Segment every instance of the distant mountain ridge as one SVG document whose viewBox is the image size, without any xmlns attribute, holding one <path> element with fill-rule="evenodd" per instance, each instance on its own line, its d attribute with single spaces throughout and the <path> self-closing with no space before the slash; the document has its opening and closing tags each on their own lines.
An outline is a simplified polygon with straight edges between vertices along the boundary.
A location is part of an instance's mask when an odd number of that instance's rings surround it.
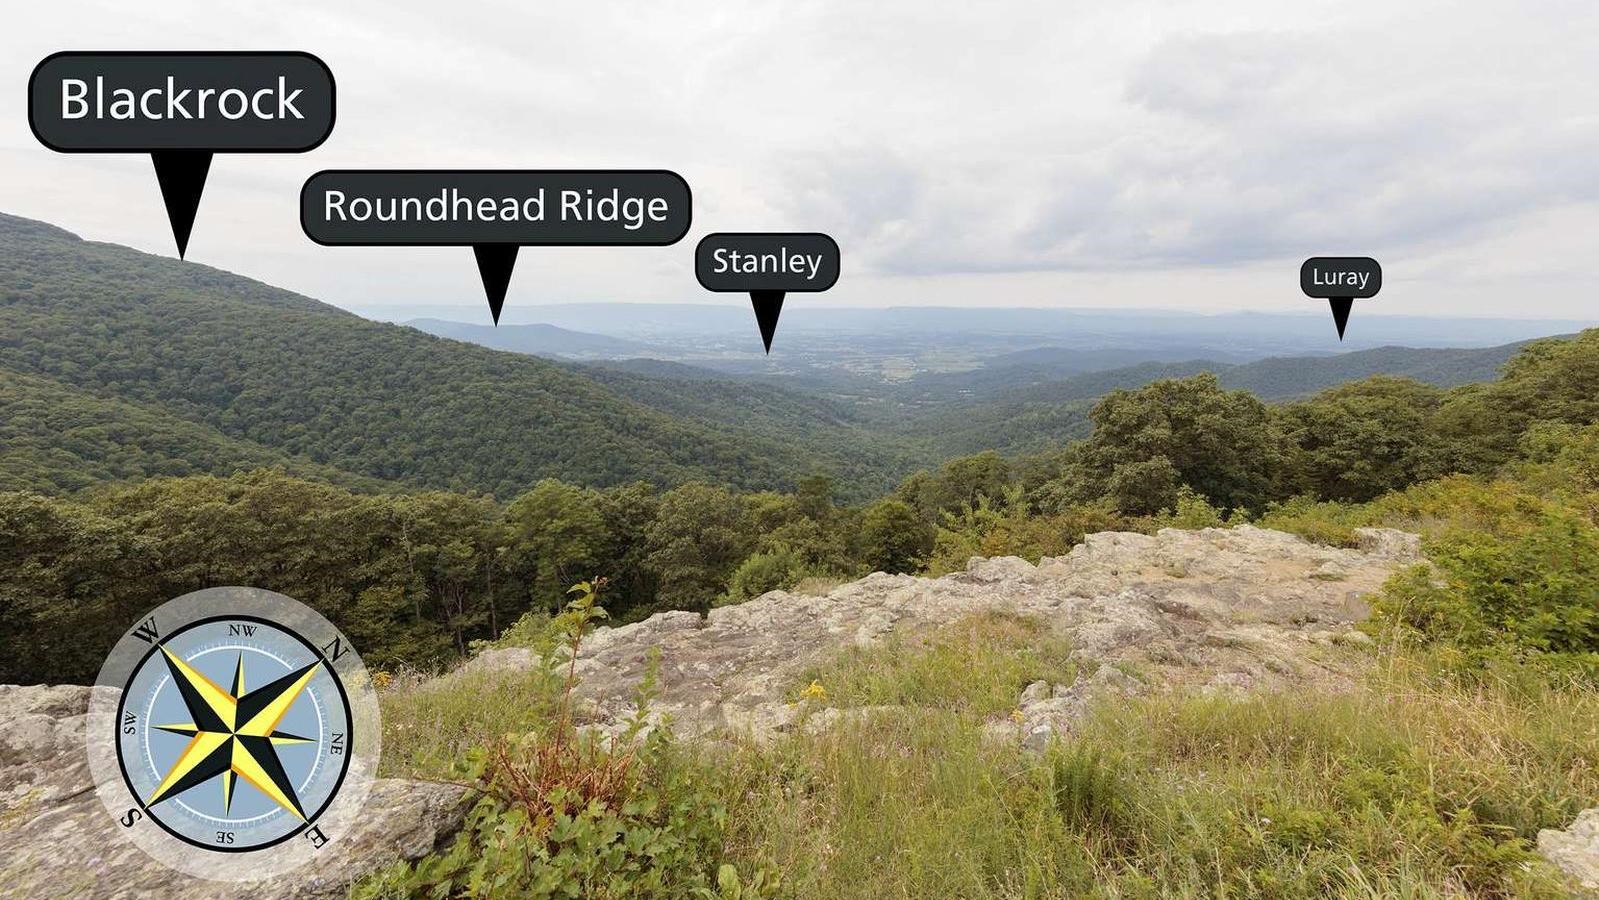
<svg viewBox="0 0 1599 900">
<path fill-rule="evenodd" d="M 544 324 L 521 324 L 481 325 L 427 318 L 409 319 L 402 324 L 436 336 L 474 343 L 495 349 L 541 356 L 578 359 L 596 357 L 612 358 L 646 353 L 650 348 L 648 344 Z"/>
<path fill-rule="evenodd" d="M 975 335 L 1022 335 L 1033 348 L 1079 351 L 1109 347 L 1167 352 L 1173 347 L 1216 346 L 1235 356 L 1304 355 L 1320 352 L 1333 353 L 1391 345 L 1446 347 L 1491 345 L 1558 333 L 1571 333 L 1593 325 L 1591 320 L 1460 317 L 1456 318 L 1390 314 L 1392 303 L 1372 311 L 1357 307 L 1345 342 L 1337 341 L 1325 304 L 1305 306 L 1304 312 L 1238 312 L 1208 313 L 1176 310 L 1031 307 L 835 307 L 795 302 L 785 306 L 778 337 L 804 338 L 821 332 L 871 336 L 959 332 Z M 729 335 L 740 339 L 753 335 L 754 322 L 747 301 L 730 295 L 721 303 L 569 303 L 508 308 L 504 322 L 533 321 L 572 330 L 633 340 L 665 340 L 675 336 Z M 402 318 L 455 319 L 460 313 L 441 308 L 435 311 L 416 310 Z M 387 320 L 381 309 L 361 310 Z"/>
<path fill-rule="evenodd" d="M 1118 388 L 1133 388 L 1160 378 L 1185 377 L 1204 370 L 1216 373 L 1225 387 L 1248 390 L 1265 400 L 1291 400 L 1348 381 L 1380 374 L 1414 378 L 1443 388 L 1498 378 L 1499 370 L 1527 341 L 1485 348 L 1428 348 L 1386 347 L 1321 357 L 1274 357 L 1241 364 L 1222 363 L 1211 360 L 1194 360 L 1170 363 L 1153 363 L 1092 373 L 1032 385 L 1018 391 L 1012 398 L 1023 401 L 1088 399 Z"/>
<path fill-rule="evenodd" d="M 1086 373 L 1067 378 L 1020 384 L 1010 391 L 978 391 L 956 403 L 945 404 L 911 431 L 911 435 L 941 434 L 952 452 L 971 452 L 988 449 L 1027 453 L 1088 435 L 1088 410 L 1096 399 L 1113 390 L 1134 389 L 1160 379 L 1186 377 L 1206 371 L 1215 373 L 1226 388 L 1249 390 L 1267 402 L 1298 399 L 1339 384 L 1376 375 L 1408 377 L 1443 388 L 1497 379 L 1500 369 L 1527 341 L 1485 348 L 1421 348 L 1387 347 L 1322 357 L 1270 358 L 1237 365 L 1198 360 L 1169 363 L 1152 362 L 1118 369 Z M 1004 369 L 984 374 L 986 378 L 1003 378 Z"/>
</svg>

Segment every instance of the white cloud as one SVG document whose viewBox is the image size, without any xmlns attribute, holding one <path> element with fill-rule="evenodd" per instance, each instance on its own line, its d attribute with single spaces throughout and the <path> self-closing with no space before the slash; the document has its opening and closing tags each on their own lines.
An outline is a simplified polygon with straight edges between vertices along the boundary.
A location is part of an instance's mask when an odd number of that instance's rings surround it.
<svg viewBox="0 0 1599 900">
<path fill-rule="evenodd" d="M 1502 313 L 1496 298 L 1521 288 L 1514 313 L 1588 317 L 1595 282 L 1570 256 L 1591 256 L 1599 224 L 1599 117 L 1592 110 L 1599 8 L 1578 2 L 1393 4 L 1384 2 L 1078 3 L 470 3 L 441 7 L 433 3 L 218 5 L 174 2 L 130 20 L 123 4 L 50 4 L 15 15 L 0 42 L 6 78 L 19 86 L 36 60 L 59 48 L 306 48 L 326 58 L 339 78 L 341 115 L 332 140 L 308 157 L 223 157 L 216 163 L 191 246 L 191 257 L 347 305 L 481 303 L 469 255 L 456 251 L 356 250 L 312 246 L 299 232 L 294 204 L 300 182 L 315 169 L 341 166 L 666 167 L 682 171 L 696 190 L 695 232 L 674 249 L 531 250 L 522 255 L 507 311 L 564 299 L 702 300 L 688 267 L 692 241 L 707 230 L 794 229 L 832 231 L 845 249 L 845 280 L 819 303 L 930 302 L 1291 308 L 1298 260 L 1317 253 L 1374 254 L 1386 264 L 1391 311 Z M 91 236 L 170 254 L 170 239 L 146 160 L 52 155 L 27 130 L 19 90 L 0 94 L 0 209 L 50 220 Z"/>
</svg>

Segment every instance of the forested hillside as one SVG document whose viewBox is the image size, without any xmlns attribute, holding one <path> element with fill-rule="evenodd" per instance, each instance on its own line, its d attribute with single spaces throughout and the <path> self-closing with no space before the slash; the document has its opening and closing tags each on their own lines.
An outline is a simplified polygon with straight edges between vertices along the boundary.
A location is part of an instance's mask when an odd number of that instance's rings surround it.
<svg viewBox="0 0 1599 900">
<path fill-rule="evenodd" d="M 107 482 L 165 475 L 184 475 L 248 470 L 266 465 L 344 485 L 374 489 L 386 486 L 381 480 L 361 477 L 224 434 L 213 428 L 175 416 L 157 407 L 106 397 L 56 381 L 0 368 L 0 467 L 0 490 L 36 490 L 48 493 L 69 492 Z"/>
<path fill-rule="evenodd" d="M 90 470 L 125 477 L 173 472 L 171 460 L 183 459 L 192 469 L 226 473 L 245 465 L 279 463 L 310 474 L 328 466 L 362 479 L 511 496 L 547 476 L 598 486 L 642 478 L 663 485 L 698 479 L 749 489 L 789 486 L 810 470 L 837 471 L 855 496 L 880 491 L 908 468 L 907 460 L 874 444 L 868 429 L 781 397 L 766 405 L 760 387 L 741 390 L 743 406 L 774 408 L 774 415 L 749 419 L 742 428 L 688 418 L 626 399 L 581 373 L 538 359 L 432 337 L 412 329 L 371 322 L 301 296 L 202 266 L 86 241 L 41 223 L 0 216 L 0 370 L 9 373 L 5 402 L 15 408 L 39 408 L 65 395 L 105 402 L 96 417 L 155 417 L 189 424 L 167 428 L 159 453 L 104 451 L 120 458 L 105 466 L 86 445 L 81 458 Z M 39 451 L 26 435 L 7 429 L 4 482 L 42 489 L 70 488 L 84 480 L 72 455 Z M 635 384 L 640 395 L 669 396 Z"/>
</svg>

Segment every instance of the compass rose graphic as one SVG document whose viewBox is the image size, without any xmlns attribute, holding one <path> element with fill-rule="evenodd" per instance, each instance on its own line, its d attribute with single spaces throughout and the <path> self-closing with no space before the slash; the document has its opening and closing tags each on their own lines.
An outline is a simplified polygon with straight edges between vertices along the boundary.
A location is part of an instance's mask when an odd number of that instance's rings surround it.
<svg viewBox="0 0 1599 900">
<path fill-rule="evenodd" d="M 87 741 L 98 792 L 123 833 L 167 864 L 212 879 L 260 878 L 300 864 L 353 826 L 377 763 L 377 703 L 366 672 L 346 638 L 314 611 L 282 595 L 250 588 L 218 588 L 183 596 L 157 609 L 127 632 L 109 657 L 91 699 Z M 212 853 L 253 854 L 260 858 L 247 867 L 216 866 Z"/>
</svg>

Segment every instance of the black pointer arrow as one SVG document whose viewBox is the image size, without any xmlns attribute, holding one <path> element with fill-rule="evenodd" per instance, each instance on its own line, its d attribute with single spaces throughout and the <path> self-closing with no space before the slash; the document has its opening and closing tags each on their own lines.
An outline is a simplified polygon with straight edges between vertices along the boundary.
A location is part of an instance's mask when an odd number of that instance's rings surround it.
<svg viewBox="0 0 1599 900">
<path fill-rule="evenodd" d="M 158 181 L 180 257 L 184 257 L 213 156 L 210 151 L 158 151 L 151 154 Z"/>
<path fill-rule="evenodd" d="M 494 323 L 497 326 L 520 245 L 512 244 L 474 244 L 473 249 Z"/>
<path fill-rule="evenodd" d="M 758 290 L 749 292 L 765 350 L 769 356 L 772 342 L 781 311 L 786 292 L 774 290 Z"/>
<path fill-rule="evenodd" d="M 1331 297 L 1329 301 L 1340 341 L 1344 339 L 1345 331 L 1352 307 L 1353 298 L 1347 297 Z"/>
<path fill-rule="evenodd" d="M 1354 299 L 1365 299 L 1375 297 L 1382 287 L 1383 275 L 1381 265 L 1372 257 L 1311 257 L 1300 266 L 1300 289 L 1307 297 L 1325 299 L 1329 302 L 1339 339 L 1343 342 Z"/>
<path fill-rule="evenodd" d="M 235 717 L 236 727 L 241 728 L 292 687 L 306 673 L 320 664 L 320 660 L 290 672 L 266 685 L 255 689 L 237 699 L 237 711 Z"/>
</svg>

